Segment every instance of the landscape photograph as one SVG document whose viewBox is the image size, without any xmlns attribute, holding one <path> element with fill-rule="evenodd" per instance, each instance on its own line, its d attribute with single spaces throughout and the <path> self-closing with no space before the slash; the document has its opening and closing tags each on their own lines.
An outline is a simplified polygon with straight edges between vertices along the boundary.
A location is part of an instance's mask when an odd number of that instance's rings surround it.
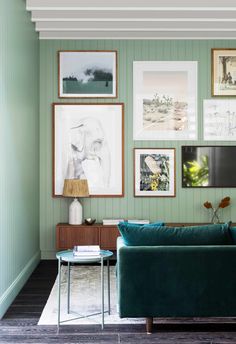
<svg viewBox="0 0 236 344">
<path fill-rule="evenodd" d="M 188 104 L 187 100 L 188 78 L 187 72 L 181 71 L 175 72 L 171 71 L 171 72 L 166 71 L 150 72 L 143 72 L 143 91 L 144 96 L 143 101 L 143 129 L 146 131 L 164 131 L 168 130 L 175 131 L 182 131 L 188 129 Z"/>
<path fill-rule="evenodd" d="M 59 72 L 60 74 L 60 83 L 59 88 L 61 97 L 115 97 L 116 93 L 116 52 L 95 52 L 91 51 L 79 52 L 75 51 L 73 52 L 60 52 L 59 56 L 60 64 Z"/>
</svg>

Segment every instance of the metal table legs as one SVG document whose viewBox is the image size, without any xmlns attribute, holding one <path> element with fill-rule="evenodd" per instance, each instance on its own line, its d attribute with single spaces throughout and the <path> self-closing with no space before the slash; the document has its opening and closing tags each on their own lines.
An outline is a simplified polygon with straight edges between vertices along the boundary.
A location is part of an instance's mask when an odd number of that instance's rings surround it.
<svg viewBox="0 0 236 344">
<path fill-rule="evenodd" d="M 70 311 L 70 262 L 68 262 L 68 266 L 67 281 L 67 312 L 69 315 Z"/>
<path fill-rule="evenodd" d="M 60 324 L 60 307 L 61 289 L 60 291 L 61 287 L 61 258 L 59 258 L 58 261 L 58 319 L 57 324 L 58 328 Z"/>
<path fill-rule="evenodd" d="M 109 259 L 107 259 L 107 283 L 108 299 L 108 313 L 110 316 L 110 268 Z"/>
<path fill-rule="evenodd" d="M 104 305 L 104 260 L 102 256 L 100 261 L 101 265 L 101 328 L 104 329 L 104 312 L 105 314 Z M 60 318 L 61 298 L 61 266 L 62 260 L 60 257 L 58 260 L 58 314 L 57 325 L 59 328 L 60 324 Z M 70 311 L 70 271 L 71 269 L 70 262 L 68 262 L 67 267 L 67 312 L 69 315 Z M 108 307 L 108 313 L 110 316 L 110 268 L 109 259 L 106 259 L 107 263 L 107 287 Z"/>
<path fill-rule="evenodd" d="M 104 266 L 103 257 L 101 257 L 101 315 L 102 319 L 101 326 L 103 330 L 104 328 Z"/>
</svg>

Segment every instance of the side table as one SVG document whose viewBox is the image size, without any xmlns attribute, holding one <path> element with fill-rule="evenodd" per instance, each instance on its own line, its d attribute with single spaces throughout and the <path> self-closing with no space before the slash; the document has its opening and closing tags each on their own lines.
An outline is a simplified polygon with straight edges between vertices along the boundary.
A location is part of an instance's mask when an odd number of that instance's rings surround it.
<svg viewBox="0 0 236 344">
<path fill-rule="evenodd" d="M 101 267 L 101 324 L 102 330 L 104 327 L 104 269 L 104 261 L 108 262 L 107 263 L 107 267 L 108 299 L 108 314 L 110 314 L 110 269 L 109 260 L 113 253 L 113 252 L 106 250 L 101 250 L 99 254 L 95 256 L 74 256 L 72 250 L 68 250 L 64 251 L 61 251 L 56 254 L 56 258 L 58 259 L 58 323 L 58 327 L 60 326 L 60 322 L 61 290 L 61 268 L 62 262 L 67 262 L 67 313 L 70 314 L 70 264 L 73 263 L 85 264 L 88 263 L 100 263 Z M 93 315 L 93 314 L 87 316 L 87 317 Z M 85 318 L 86 316 L 80 316 Z"/>
</svg>

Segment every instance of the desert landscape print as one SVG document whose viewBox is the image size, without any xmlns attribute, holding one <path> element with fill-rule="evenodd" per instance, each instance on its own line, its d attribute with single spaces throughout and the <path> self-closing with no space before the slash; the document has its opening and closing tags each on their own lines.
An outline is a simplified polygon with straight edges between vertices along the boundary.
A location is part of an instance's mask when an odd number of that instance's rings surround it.
<svg viewBox="0 0 236 344">
<path fill-rule="evenodd" d="M 154 72 L 147 71 L 143 73 L 143 129 L 146 131 L 169 131 L 167 130 L 176 131 L 183 131 L 188 129 L 188 101 L 187 103 L 188 96 L 187 92 L 188 88 L 188 73 L 184 71 L 158 71 Z"/>
</svg>

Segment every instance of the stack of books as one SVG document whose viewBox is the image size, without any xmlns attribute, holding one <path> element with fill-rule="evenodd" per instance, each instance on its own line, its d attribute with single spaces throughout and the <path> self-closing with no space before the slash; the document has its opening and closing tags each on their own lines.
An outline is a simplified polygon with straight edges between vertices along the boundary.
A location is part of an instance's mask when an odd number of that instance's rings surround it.
<svg viewBox="0 0 236 344">
<path fill-rule="evenodd" d="M 98 256 L 100 253 L 100 246 L 98 245 L 81 245 L 77 246 L 74 246 L 73 253 L 74 256 L 79 257 L 85 257 Z"/>
<path fill-rule="evenodd" d="M 144 220 L 140 219 L 131 219 L 127 221 L 129 222 L 127 223 L 140 224 L 149 224 L 150 222 L 151 221 L 147 220 L 142 219 Z"/>
<path fill-rule="evenodd" d="M 103 219 L 103 225 L 117 225 L 120 223 L 118 222 L 122 222 L 125 220 L 123 219 Z"/>
</svg>

